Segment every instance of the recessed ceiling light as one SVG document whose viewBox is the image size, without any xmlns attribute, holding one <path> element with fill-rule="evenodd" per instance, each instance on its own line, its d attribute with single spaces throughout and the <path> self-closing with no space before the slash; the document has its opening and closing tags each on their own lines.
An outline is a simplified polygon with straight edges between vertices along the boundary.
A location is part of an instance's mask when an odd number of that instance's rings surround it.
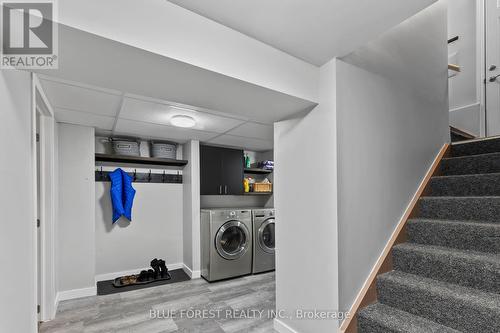
<svg viewBox="0 0 500 333">
<path fill-rule="evenodd" d="M 173 117 L 172 117 L 170 121 L 170 122 L 173 126 L 187 128 L 193 127 L 197 124 L 196 123 L 195 119 L 189 116 L 183 115 L 177 115 Z"/>
</svg>

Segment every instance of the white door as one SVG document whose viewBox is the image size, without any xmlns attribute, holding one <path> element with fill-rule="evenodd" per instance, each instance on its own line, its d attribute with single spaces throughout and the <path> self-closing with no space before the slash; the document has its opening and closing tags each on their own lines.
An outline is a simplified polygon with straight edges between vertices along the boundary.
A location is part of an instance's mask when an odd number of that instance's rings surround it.
<svg viewBox="0 0 500 333">
<path fill-rule="evenodd" d="M 500 135 L 500 0 L 485 0 L 486 8 L 486 80 L 486 136 L 491 136 Z"/>
</svg>

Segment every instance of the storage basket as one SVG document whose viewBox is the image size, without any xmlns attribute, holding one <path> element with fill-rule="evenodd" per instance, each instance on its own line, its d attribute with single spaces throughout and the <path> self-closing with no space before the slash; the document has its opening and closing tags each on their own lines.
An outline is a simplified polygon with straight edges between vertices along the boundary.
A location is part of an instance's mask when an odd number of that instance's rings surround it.
<svg viewBox="0 0 500 333">
<path fill-rule="evenodd" d="M 152 157 L 159 158 L 177 159 L 177 143 L 166 141 L 151 141 L 151 153 Z"/>
<path fill-rule="evenodd" d="M 272 192 L 272 183 L 254 183 L 253 186 L 253 191 L 256 192 Z"/>
<path fill-rule="evenodd" d="M 118 155 L 133 156 L 140 156 L 140 144 L 138 140 L 133 138 L 110 138 L 114 154 Z"/>
</svg>

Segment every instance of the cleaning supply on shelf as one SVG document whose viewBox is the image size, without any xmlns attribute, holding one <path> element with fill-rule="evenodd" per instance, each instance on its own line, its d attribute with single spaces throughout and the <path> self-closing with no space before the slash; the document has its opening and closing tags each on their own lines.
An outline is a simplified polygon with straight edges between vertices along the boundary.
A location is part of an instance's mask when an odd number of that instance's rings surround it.
<svg viewBox="0 0 500 333">
<path fill-rule="evenodd" d="M 243 182 L 244 188 L 244 192 L 246 193 L 250 192 L 250 184 L 248 179 L 246 178 L 245 177 Z"/>
<path fill-rule="evenodd" d="M 248 154 L 246 154 L 245 157 L 245 168 L 251 168 L 251 163 L 250 158 Z"/>
<path fill-rule="evenodd" d="M 132 219 L 132 211 L 133 201 L 135 196 L 136 190 L 132 186 L 132 177 L 120 168 L 119 168 L 108 174 L 111 181 L 110 195 L 112 203 L 113 213 L 112 219 L 113 223 L 119 220 L 121 216 L 125 216 L 130 222 Z"/>
</svg>

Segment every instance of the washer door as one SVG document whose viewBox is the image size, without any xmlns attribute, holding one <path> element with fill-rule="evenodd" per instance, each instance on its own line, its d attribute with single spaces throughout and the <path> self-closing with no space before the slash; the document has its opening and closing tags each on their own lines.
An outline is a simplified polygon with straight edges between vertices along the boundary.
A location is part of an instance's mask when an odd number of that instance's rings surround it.
<svg viewBox="0 0 500 333">
<path fill-rule="evenodd" d="M 221 226 L 216 235 L 215 244 L 216 249 L 220 256 L 229 260 L 235 260 L 241 258 L 248 250 L 249 246 L 250 234 L 248 228 L 240 221 L 233 220 L 227 222 L 222 226 Z"/>
<path fill-rule="evenodd" d="M 263 222 L 258 231 L 258 241 L 261 248 L 265 252 L 270 254 L 274 254 L 275 250 L 275 218 L 270 218 Z"/>
</svg>

